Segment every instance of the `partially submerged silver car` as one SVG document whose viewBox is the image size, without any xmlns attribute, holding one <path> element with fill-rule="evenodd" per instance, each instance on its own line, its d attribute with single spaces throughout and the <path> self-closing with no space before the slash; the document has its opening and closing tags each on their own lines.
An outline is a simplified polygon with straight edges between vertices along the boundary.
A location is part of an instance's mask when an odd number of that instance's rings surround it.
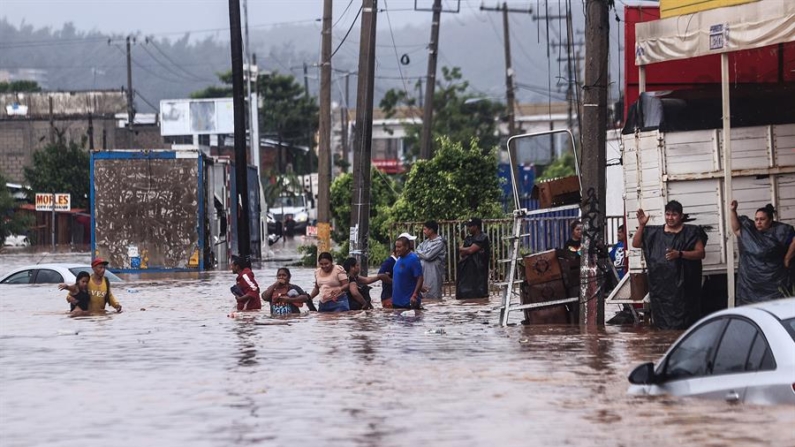
<svg viewBox="0 0 795 447">
<path fill-rule="evenodd" d="M 710 315 L 702 319 L 682 335 L 656 364 L 650 363 L 643 364 L 634 369 L 629 376 L 630 387 L 628 393 L 638 395 L 650 395 L 669 394 L 677 396 L 691 396 L 757 404 L 795 404 L 795 298 L 788 298 L 755 305 L 727 309 Z"/>
</svg>

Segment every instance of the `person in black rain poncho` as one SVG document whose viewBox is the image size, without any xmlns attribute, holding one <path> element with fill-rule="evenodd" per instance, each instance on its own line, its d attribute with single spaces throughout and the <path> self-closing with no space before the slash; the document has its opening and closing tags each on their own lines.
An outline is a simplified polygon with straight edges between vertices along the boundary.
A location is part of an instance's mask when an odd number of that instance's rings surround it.
<svg viewBox="0 0 795 447">
<path fill-rule="evenodd" d="M 650 217 L 641 208 L 636 212 L 639 226 L 631 244 L 636 248 L 642 248 L 648 269 L 649 289 L 653 324 L 660 329 L 670 329 L 681 330 L 686 329 L 700 317 L 700 309 L 702 274 L 702 260 L 705 256 L 706 234 L 700 226 L 683 224 L 685 217 L 681 203 L 671 200 L 665 207 L 665 225 L 647 225 Z"/>
<path fill-rule="evenodd" d="M 488 285 L 490 253 L 490 242 L 488 236 L 482 232 L 482 221 L 478 218 L 471 218 L 465 223 L 468 233 L 462 246 L 459 247 L 459 257 L 456 288 L 456 299 L 488 298 L 489 294 Z"/>
<path fill-rule="evenodd" d="M 740 252 L 736 294 L 739 306 L 791 296 L 792 286 L 789 269 L 792 258 L 795 254 L 795 230 L 791 225 L 774 221 L 775 210 L 771 203 L 757 210 L 753 221 L 746 216 L 737 216 L 738 201 L 734 200 L 731 204 L 732 228 L 739 241 Z"/>
</svg>

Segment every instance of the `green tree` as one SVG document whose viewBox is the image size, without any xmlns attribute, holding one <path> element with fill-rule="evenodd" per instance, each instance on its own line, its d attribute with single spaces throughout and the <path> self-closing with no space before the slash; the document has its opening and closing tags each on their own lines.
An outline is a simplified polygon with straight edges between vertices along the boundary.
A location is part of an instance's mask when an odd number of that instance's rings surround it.
<svg viewBox="0 0 795 447">
<path fill-rule="evenodd" d="M 370 231 L 369 240 L 385 244 L 389 243 L 388 225 L 389 221 L 389 208 L 398 199 L 397 183 L 372 167 L 371 172 Z M 349 230 L 351 219 L 353 183 L 353 174 L 346 173 L 337 177 L 331 185 L 330 200 L 330 206 L 335 225 L 332 237 L 338 244 L 342 244 L 349 239 Z"/>
<path fill-rule="evenodd" d="M 549 165 L 544 170 L 537 180 L 545 180 L 563 177 L 571 176 L 576 174 L 575 167 L 575 161 L 572 152 L 567 152 L 555 160 Z"/>
<path fill-rule="evenodd" d="M 257 80 L 262 106 L 259 113 L 260 125 L 260 135 L 270 137 L 284 144 L 312 148 L 319 121 L 319 110 L 314 97 L 308 97 L 303 86 L 291 75 L 283 75 L 276 72 L 271 74 L 260 74 Z M 231 71 L 217 75 L 224 86 L 211 86 L 191 94 L 191 98 L 207 98 L 228 97 L 232 95 L 232 78 Z M 304 174 L 317 170 L 317 162 L 314 151 L 310 150 L 306 154 L 296 157 L 297 162 L 293 169 L 295 173 Z"/>
<path fill-rule="evenodd" d="M 0 93 L 10 93 L 33 92 L 40 92 L 41 88 L 36 81 L 24 80 L 20 80 L 16 81 L 12 81 L 8 82 L 4 81 L 0 81 Z"/>
<path fill-rule="evenodd" d="M 505 113 L 505 105 L 469 92 L 469 82 L 463 80 L 460 68 L 442 67 L 442 81 L 438 83 L 435 89 L 433 101 L 432 143 L 434 152 L 439 149 L 439 137 L 445 137 L 453 142 L 468 143 L 473 137 L 478 139 L 482 148 L 487 151 L 499 144 L 496 117 Z M 402 107 L 414 108 L 417 103 L 416 99 L 408 96 L 405 90 L 390 89 L 385 95 L 379 105 L 384 110 L 387 117 L 394 118 Z M 406 129 L 406 143 L 413 156 L 418 156 L 422 128 L 422 124 L 407 124 Z M 420 117 L 422 112 L 417 109 L 415 113 Z"/>
<path fill-rule="evenodd" d="M 0 248 L 8 236 L 14 234 L 25 234 L 33 223 L 33 219 L 29 216 L 25 216 L 15 211 L 17 207 L 14 199 L 6 187 L 7 180 L 0 172 Z"/>
<path fill-rule="evenodd" d="M 497 218 L 503 216 L 500 199 L 502 195 L 497 165 L 497 149 L 485 150 L 479 144 L 478 140 L 473 138 L 465 145 L 447 138 L 442 138 L 437 141 L 439 147 L 432 159 L 419 161 L 412 166 L 400 197 L 391 209 L 389 219 L 399 222 L 420 221 L 427 219 L 445 220 L 464 219 L 474 216 L 485 218 Z"/>
<path fill-rule="evenodd" d="M 57 142 L 46 146 L 42 149 L 33 153 L 32 165 L 24 168 L 24 177 L 30 188 L 30 194 L 41 193 L 71 193 L 71 203 L 74 208 L 87 208 L 90 183 L 90 156 L 86 151 L 74 142 L 66 143 L 60 135 Z"/>
</svg>

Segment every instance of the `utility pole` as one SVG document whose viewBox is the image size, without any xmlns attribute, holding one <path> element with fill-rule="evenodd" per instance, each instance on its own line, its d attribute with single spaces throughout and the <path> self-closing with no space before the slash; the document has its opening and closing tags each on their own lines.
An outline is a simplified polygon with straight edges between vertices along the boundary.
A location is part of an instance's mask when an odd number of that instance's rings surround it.
<svg viewBox="0 0 795 447">
<path fill-rule="evenodd" d="M 443 11 L 441 0 L 434 0 L 433 6 L 431 10 L 433 14 L 432 18 L 431 35 L 429 46 L 429 52 L 428 67 L 426 79 L 425 94 L 423 99 L 421 79 L 419 85 L 420 92 L 419 105 L 423 108 L 422 129 L 419 159 L 430 159 L 432 155 L 433 140 L 432 142 L 433 100 L 434 96 L 438 51 L 440 20 L 440 16 Z M 455 10 L 444 11 L 456 13 L 460 12 L 460 0 L 459 0 Z M 415 11 L 427 11 L 427 9 L 417 8 L 415 3 Z"/>
<path fill-rule="evenodd" d="M 317 253 L 330 251 L 330 225 L 331 221 L 330 208 L 331 160 L 331 78 L 332 0 L 324 0 L 323 6 L 320 81 L 319 116 L 318 176 L 318 227 L 317 232 L 318 240 Z M 307 83 L 306 69 L 304 65 L 305 83 Z M 308 93 L 308 84 L 305 86 Z"/>
<path fill-rule="evenodd" d="M 342 158 L 345 164 L 349 162 L 349 88 L 349 83 L 350 73 L 345 73 L 345 92 L 344 90 L 345 97 L 343 98 L 341 110 L 341 128 Z"/>
<path fill-rule="evenodd" d="M 532 9 L 523 10 L 509 9 L 504 1 L 502 5 L 494 8 L 488 8 L 481 5 L 480 10 L 485 11 L 502 11 L 504 34 L 504 45 L 506 84 L 506 95 L 508 122 L 508 139 L 516 133 L 515 116 L 515 98 L 514 71 L 512 67 L 510 47 L 510 36 L 508 16 L 508 12 L 515 12 L 532 14 Z M 511 166 L 513 173 L 513 178 L 517 179 L 521 178 L 519 174 L 518 163 Z M 515 146 L 511 145 L 508 149 L 511 160 L 517 160 L 515 152 Z"/>
<path fill-rule="evenodd" d="M 506 97 L 508 112 L 509 137 L 515 134 L 515 107 L 514 84 L 513 79 L 514 73 L 512 66 L 510 47 L 510 39 L 508 13 L 507 3 L 503 2 L 502 8 L 502 12 L 504 32 L 504 53 L 506 68 Z"/>
<path fill-rule="evenodd" d="M 132 80 L 131 55 L 131 36 L 127 36 L 126 41 L 127 80 L 127 101 L 128 123 L 128 148 L 133 149 L 134 120 L 133 93 Z"/>
<path fill-rule="evenodd" d="M 49 135 L 50 145 L 54 145 L 56 141 L 56 134 L 54 120 L 54 112 L 53 97 L 48 95 L 49 105 Z"/>
<path fill-rule="evenodd" d="M 438 45 L 440 22 L 440 18 L 442 6 L 441 0 L 434 0 L 433 7 L 433 14 L 429 47 L 426 89 L 425 96 L 426 100 L 423 109 L 422 130 L 419 159 L 430 159 L 432 154 L 432 132 L 433 106 L 433 101 L 435 85 L 435 78 L 437 69 Z"/>
<path fill-rule="evenodd" d="M 366 275 L 368 268 L 368 253 L 370 210 L 370 196 L 372 133 L 376 36 L 377 0 L 362 0 L 362 7 L 356 111 L 356 128 L 354 136 L 353 189 L 350 237 L 350 253 L 357 258 L 361 266 L 362 275 Z"/>
<path fill-rule="evenodd" d="M 238 254 L 242 257 L 250 256 L 249 209 L 249 200 L 247 174 L 246 131 L 246 119 L 243 80 L 243 58 L 240 7 L 239 0 L 229 0 L 230 35 L 232 70 L 234 125 L 234 135 L 236 194 L 234 202 L 239 206 L 237 224 Z"/>
<path fill-rule="evenodd" d="M 89 151 L 92 152 L 94 151 L 94 134 L 93 119 L 92 114 L 93 113 L 89 112 L 88 117 L 88 131 L 87 129 L 89 147 Z"/>
<path fill-rule="evenodd" d="M 245 29 L 245 39 L 244 43 L 245 53 L 245 62 L 246 68 L 245 73 L 245 77 L 247 89 L 248 107 L 248 114 L 249 144 L 252 163 L 256 168 L 257 172 L 258 184 L 259 186 L 260 168 L 260 151 L 259 138 L 258 115 L 257 97 L 253 94 L 252 83 L 252 77 L 254 77 L 255 83 L 258 76 L 258 71 L 256 65 L 252 60 L 249 43 L 248 10 L 248 0 L 243 0 L 243 5 Z M 259 215 L 257 220 L 259 221 Z"/>
<path fill-rule="evenodd" d="M 584 228 L 581 260 L 580 323 L 590 325 L 604 325 L 604 275 L 598 265 L 597 247 L 604 242 L 605 206 L 607 106 L 609 18 L 608 0 L 586 0 L 585 35 L 586 50 L 583 107 L 581 160 L 587 160 L 581 168 L 583 197 L 582 208 L 583 224 Z M 570 30 L 569 36 L 572 43 Z"/>
<path fill-rule="evenodd" d="M 307 127 L 308 154 L 307 152 L 308 164 L 309 192 L 312 203 L 316 205 L 316 198 L 314 195 L 314 189 L 312 181 L 313 164 L 312 155 L 313 147 L 312 149 L 313 138 L 311 125 Z M 308 79 L 308 70 L 307 65 L 305 62 L 303 65 L 304 78 L 305 98 L 308 102 L 310 98 Z M 302 187 L 306 186 L 302 182 Z"/>
<path fill-rule="evenodd" d="M 479 7 L 481 11 L 495 11 L 502 12 L 504 35 L 504 47 L 506 83 L 506 95 L 508 122 L 508 138 L 516 133 L 515 115 L 515 98 L 514 71 L 512 67 L 510 44 L 510 34 L 508 16 L 509 12 L 532 14 L 532 9 L 509 9 L 504 1 L 502 5 L 491 8 L 483 6 Z"/>
</svg>

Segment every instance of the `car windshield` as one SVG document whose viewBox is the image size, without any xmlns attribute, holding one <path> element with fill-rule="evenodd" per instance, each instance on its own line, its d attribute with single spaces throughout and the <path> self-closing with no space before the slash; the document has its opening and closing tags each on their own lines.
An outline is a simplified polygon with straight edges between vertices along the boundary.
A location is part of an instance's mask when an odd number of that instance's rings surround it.
<svg viewBox="0 0 795 447">
<path fill-rule="evenodd" d="M 295 196 L 281 196 L 276 198 L 271 208 L 288 207 L 303 207 L 303 197 L 299 195 Z"/>
<path fill-rule="evenodd" d="M 83 271 L 87 272 L 90 274 L 92 273 L 92 269 L 88 266 L 83 267 L 79 267 L 69 268 L 70 272 L 76 276 Z M 106 270 L 105 275 L 109 280 L 111 282 L 115 283 L 122 282 L 122 279 L 117 276 L 111 272 Z"/>
<path fill-rule="evenodd" d="M 781 321 L 782 324 L 789 334 L 791 338 L 795 341 L 795 318 L 789 318 L 791 319 L 786 319 Z"/>
</svg>

